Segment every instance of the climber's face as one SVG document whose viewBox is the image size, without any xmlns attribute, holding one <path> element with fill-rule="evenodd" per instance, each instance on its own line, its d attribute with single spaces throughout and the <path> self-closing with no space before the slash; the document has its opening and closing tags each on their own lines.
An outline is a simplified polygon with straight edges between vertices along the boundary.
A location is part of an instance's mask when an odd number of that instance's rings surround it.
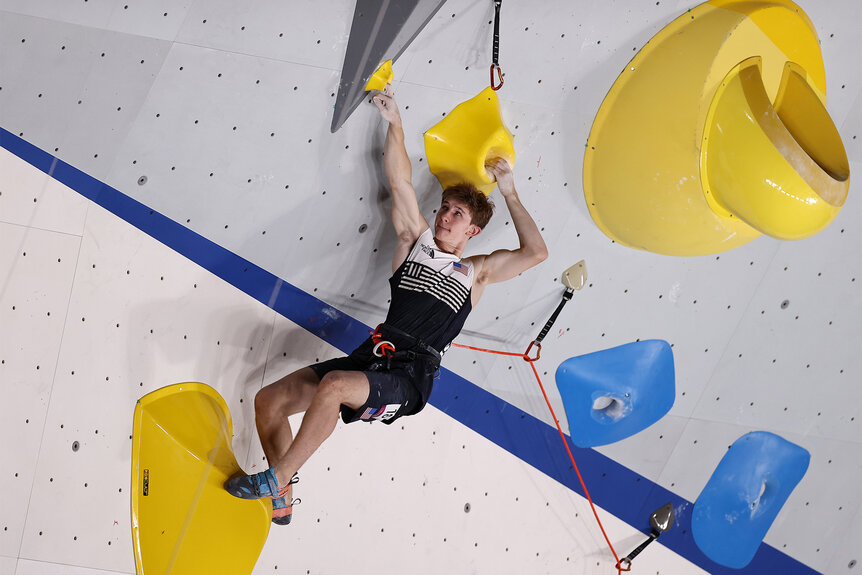
<svg viewBox="0 0 862 575">
<path fill-rule="evenodd" d="M 450 198 L 443 201 L 435 219 L 435 238 L 438 244 L 442 243 L 452 246 L 463 246 L 468 239 L 479 234 L 482 229 L 471 223 L 471 213 L 465 204 Z"/>
</svg>

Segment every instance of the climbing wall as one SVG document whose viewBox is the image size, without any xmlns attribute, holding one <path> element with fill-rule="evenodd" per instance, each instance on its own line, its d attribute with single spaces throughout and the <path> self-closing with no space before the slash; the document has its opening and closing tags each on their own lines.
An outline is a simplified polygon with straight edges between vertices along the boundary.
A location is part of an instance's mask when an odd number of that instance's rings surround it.
<svg viewBox="0 0 862 575">
<path fill-rule="evenodd" d="M 130 424 L 136 398 L 170 383 L 201 380 L 219 390 L 232 410 L 237 458 L 250 470 L 263 462 L 254 430 L 252 400 L 258 388 L 305 364 L 341 354 L 338 342 L 308 332 L 271 298 L 244 287 L 243 273 L 271 274 L 314 298 L 320 312 L 374 326 L 386 315 L 393 237 L 381 157 L 385 128 L 372 105 L 362 104 L 335 135 L 329 129 L 354 7 L 348 0 L 277 3 L 0 0 L 0 264 L 0 427 L 5 464 L 0 481 L 0 574 L 134 572 L 129 516 Z M 811 465 L 764 540 L 802 572 L 855 573 L 862 534 L 861 441 L 862 314 L 858 185 L 852 180 L 862 169 L 862 77 L 855 38 L 862 6 L 851 0 L 821 2 L 799 2 L 817 27 L 826 66 L 828 106 L 851 160 L 851 190 L 844 210 L 826 231 L 797 243 L 762 238 L 722 255 L 675 259 L 620 247 L 598 231 L 583 200 L 583 150 L 596 110 L 621 69 L 658 30 L 696 2 L 646 2 L 506 4 L 502 9 L 500 62 L 507 80 L 499 94 L 505 121 L 515 137 L 517 189 L 551 249 L 549 260 L 508 283 L 489 288 L 457 342 L 521 353 L 559 302 L 561 271 L 585 258 L 590 276 L 547 337 L 537 366 L 565 432 L 569 426 L 552 379 L 558 364 L 571 357 L 646 338 L 671 342 L 676 364 L 676 402 L 664 419 L 628 440 L 581 453 L 611 541 L 621 555 L 641 543 L 650 511 L 640 506 L 656 491 L 675 497 L 682 520 L 672 549 L 654 543 L 634 564 L 643 573 L 723 572 L 700 561 L 684 525 L 693 503 L 731 442 L 751 430 L 775 432 L 811 452 Z M 426 412 L 392 426 L 341 426 L 304 469 L 294 525 L 273 531 L 254 572 L 335 573 L 362 563 L 377 571 L 544 573 L 610 573 L 614 562 L 552 432 L 530 450 L 511 446 L 523 420 L 549 429 L 553 422 L 529 367 L 523 361 L 452 348 L 443 363 L 450 373 Z M 395 84 L 421 209 L 432 219 L 440 188 L 425 167 L 422 133 L 487 85 L 494 3 L 449 0 L 395 64 Z M 518 246 L 502 196 L 494 194 L 498 213 L 467 253 Z M 192 237 L 208 246 L 182 251 Z M 331 554 L 334 540 L 344 542 L 344 553 Z M 497 425 L 483 428 L 486 413 Z"/>
</svg>

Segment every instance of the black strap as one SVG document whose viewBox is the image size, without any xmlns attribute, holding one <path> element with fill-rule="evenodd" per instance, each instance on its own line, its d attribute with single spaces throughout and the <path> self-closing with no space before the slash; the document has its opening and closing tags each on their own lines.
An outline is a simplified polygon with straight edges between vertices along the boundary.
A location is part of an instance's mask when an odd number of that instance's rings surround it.
<svg viewBox="0 0 862 575">
<path fill-rule="evenodd" d="M 495 10 L 494 32 L 493 43 L 493 55 L 492 64 L 497 66 L 499 62 L 499 32 L 500 12 L 502 0 L 494 0 Z"/>
<path fill-rule="evenodd" d="M 435 368 L 439 368 L 440 362 L 437 357 L 423 350 L 398 350 L 386 353 L 380 358 L 369 366 L 369 371 L 377 371 L 384 370 L 388 372 L 392 369 L 393 363 L 409 363 L 414 361 L 418 358 L 423 358 L 432 364 Z"/>
<path fill-rule="evenodd" d="M 421 340 L 393 326 L 383 323 L 378 328 L 382 334 L 390 333 L 400 339 L 405 339 L 409 341 L 414 349 L 414 351 L 418 351 L 432 357 L 437 363 L 438 366 L 441 361 L 442 357 L 441 353 L 437 350 Z"/>
<path fill-rule="evenodd" d="M 534 343 L 541 343 L 544 338 L 547 334 L 559 315 L 562 309 L 567 302 L 572 299 L 573 294 L 573 290 L 567 289 L 556 309 L 541 331 Z"/>
<path fill-rule="evenodd" d="M 495 8 L 494 34 L 493 41 L 493 60 L 490 69 L 490 87 L 495 91 L 499 90 L 502 86 L 504 82 L 502 70 L 499 65 L 499 24 L 501 4 L 502 0 L 494 0 Z M 498 83 L 495 82 L 495 71 L 497 77 Z"/>
<path fill-rule="evenodd" d="M 634 560 L 636 556 L 640 554 L 646 547 L 656 539 L 657 539 L 660 534 L 654 530 L 650 533 L 650 537 L 630 553 L 625 559 L 629 561 L 629 563 Z"/>
</svg>

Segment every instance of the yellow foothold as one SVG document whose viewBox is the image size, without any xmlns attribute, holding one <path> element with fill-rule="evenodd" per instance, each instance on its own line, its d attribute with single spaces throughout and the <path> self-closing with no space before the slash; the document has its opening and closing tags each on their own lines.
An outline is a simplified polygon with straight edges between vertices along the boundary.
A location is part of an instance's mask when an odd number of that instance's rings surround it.
<svg viewBox="0 0 862 575">
<path fill-rule="evenodd" d="M 392 83 L 394 78 L 394 73 L 392 67 L 392 60 L 388 60 L 380 65 L 368 81 L 364 89 L 367 91 L 376 90 L 383 91 L 387 85 Z"/>
<path fill-rule="evenodd" d="M 235 498 L 224 489 L 224 482 L 241 470 L 232 451 L 232 424 L 226 402 L 213 388 L 200 383 L 185 383 L 162 388 L 141 398 L 135 407 L 133 431 L 131 510 L 133 547 L 137 574 L 215 573 L 250 574 L 265 543 L 271 524 L 272 507 L 269 499 L 250 501 Z"/>
<path fill-rule="evenodd" d="M 485 170 L 485 161 L 494 158 L 503 158 L 514 168 L 515 156 L 512 133 L 507 129 L 502 120 L 500 106 L 496 92 L 489 86 L 475 97 L 459 105 L 441 121 L 426 132 L 424 136 L 426 154 L 430 171 L 435 175 L 444 189 L 453 185 L 464 182 L 470 182 L 486 195 L 490 194 L 496 186 L 496 182 Z"/>
</svg>

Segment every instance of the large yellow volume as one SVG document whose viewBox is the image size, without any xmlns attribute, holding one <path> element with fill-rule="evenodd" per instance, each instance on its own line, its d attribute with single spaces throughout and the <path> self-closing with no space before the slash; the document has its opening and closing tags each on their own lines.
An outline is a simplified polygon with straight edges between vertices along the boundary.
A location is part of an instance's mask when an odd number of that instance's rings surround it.
<svg viewBox="0 0 862 575">
<path fill-rule="evenodd" d="M 231 449 L 232 425 L 229 411 L 222 397 L 210 387 L 200 383 L 183 383 L 166 387 L 150 393 L 139 400 L 134 413 L 131 496 L 133 545 L 138 575 L 182 575 L 197 573 L 235 575 L 250 574 L 265 543 L 271 523 L 272 506 L 269 500 L 241 500 L 230 495 L 223 487 L 225 481 L 241 470 Z"/>
<path fill-rule="evenodd" d="M 504 158 L 514 168 L 515 155 L 512 135 L 502 121 L 499 101 L 494 90 L 488 87 L 475 97 L 459 105 L 441 121 L 426 132 L 424 136 L 426 154 L 430 171 L 436 176 L 443 188 L 464 182 L 472 183 L 486 195 L 490 194 L 496 185 L 495 180 L 490 177 L 484 167 L 486 160 L 493 158 Z"/>
<path fill-rule="evenodd" d="M 764 234 L 783 239 L 801 239 L 821 231 L 834 219 L 844 202 L 849 186 L 849 164 L 839 134 L 825 108 L 825 72 L 816 32 L 809 18 L 791 0 L 713 0 L 684 13 L 653 37 L 626 67 L 609 92 L 596 117 L 587 144 L 584 165 L 584 194 L 593 220 L 610 237 L 623 245 L 663 254 L 682 256 L 704 255 L 732 249 Z"/>
</svg>

